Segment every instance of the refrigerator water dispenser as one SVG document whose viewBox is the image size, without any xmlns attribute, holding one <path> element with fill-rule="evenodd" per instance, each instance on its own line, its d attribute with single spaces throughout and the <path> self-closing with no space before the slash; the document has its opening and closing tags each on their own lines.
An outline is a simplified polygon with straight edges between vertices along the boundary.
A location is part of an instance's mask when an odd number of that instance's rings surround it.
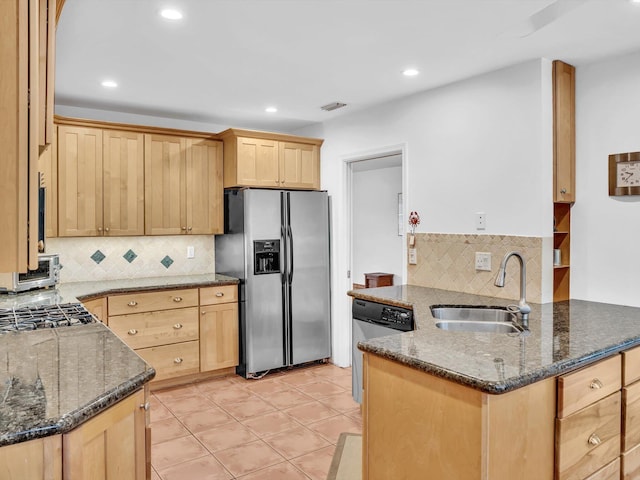
<svg viewBox="0 0 640 480">
<path fill-rule="evenodd" d="M 253 242 L 254 244 L 254 274 L 256 275 L 276 273 L 280 273 L 280 240 L 257 240 Z"/>
</svg>

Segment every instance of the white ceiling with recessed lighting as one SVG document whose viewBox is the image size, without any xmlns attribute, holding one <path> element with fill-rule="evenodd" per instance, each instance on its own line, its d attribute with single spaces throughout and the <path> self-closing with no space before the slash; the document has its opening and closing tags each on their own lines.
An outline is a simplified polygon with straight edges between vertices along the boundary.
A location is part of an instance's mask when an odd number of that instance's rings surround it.
<svg viewBox="0 0 640 480">
<path fill-rule="evenodd" d="M 578 67 L 607 57 L 640 50 L 640 6 L 627 0 L 207 0 L 66 0 L 58 26 L 56 61 L 56 104 L 251 128 L 288 131 L 472 76 L 535 58 L 561 59 Z M 178 20 L 167 20 L 159 14 L 165 8 L 177 9 L 184 16 Z M 344 102 L 348 106 L 328 113 L 319 107 L 334 102 Z M 105 79 L 118 83 L 117 88 L 104 88 L 101 84 Z M 404 76 L 403 71 L 410 68 L 418 70 L 418 76 Z M 266 112 L 267 107 L 277 108 L 277 112 Z"/>
</svg>

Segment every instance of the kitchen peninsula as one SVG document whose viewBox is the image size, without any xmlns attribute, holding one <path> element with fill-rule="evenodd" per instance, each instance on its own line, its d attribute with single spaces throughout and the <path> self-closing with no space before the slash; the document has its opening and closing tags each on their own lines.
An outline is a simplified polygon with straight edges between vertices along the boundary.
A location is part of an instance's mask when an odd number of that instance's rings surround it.
<svg viewBox="0 0 640 480">
<path fill-rule="evenodd" d="M 636 346 L 640 345 L 640 309 L 636 308 L 575 300 L 544 304 L 532 304 L 528 331 L 513 334 L 448 331 L 437 328 L 430 309 L 431 305 L 506 305 L 512 303 L 508 300 L 415 286 L 403 285 L 348 292 L 354 298 L 414 309 L 416 331 L 374 339 L 358 344 L 365 357 L 364 393 L 363 478 L 368 480 L 388 478 L 418 478 L 428 472 L 431 479 L 457 478 L 484 479 L 617 478 L 621 470 L 627 479 L 638 473 L 637 458 L 639 450 L 627 433 L 638 427 L 622 414 L 634 407 L 632 392 L 640 369 Z"/>
</svg>

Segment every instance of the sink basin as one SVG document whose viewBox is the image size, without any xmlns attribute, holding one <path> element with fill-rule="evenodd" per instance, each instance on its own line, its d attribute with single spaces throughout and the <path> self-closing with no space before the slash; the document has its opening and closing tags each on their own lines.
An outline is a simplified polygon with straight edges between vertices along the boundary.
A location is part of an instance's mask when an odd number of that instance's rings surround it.
<svg viewBox="0 0 640 480">
<path fill-rule="evenodd" d="M 499 307 L 467 306 L 453 306 L 435 305 L 431 307 L 432 315 L 437 319 L 436 326 L 443 330 L 488 333 L 519 333 L 523 331 L 522 327 L 516 323 L 517 317 L 515 313 Z"/>
</svg>

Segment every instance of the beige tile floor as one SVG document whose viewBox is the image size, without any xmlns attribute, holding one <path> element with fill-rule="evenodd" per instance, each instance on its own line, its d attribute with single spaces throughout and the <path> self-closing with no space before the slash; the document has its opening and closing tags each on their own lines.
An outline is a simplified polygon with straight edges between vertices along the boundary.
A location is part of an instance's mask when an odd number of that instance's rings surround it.
<svg viewBox="0 0 640 480">
<path fill-rule="evenodd" d="M 259 380 L 247 380 L 237 376 L 229 376 L 178 388 L 154 392 L 151 396 L 152 458 L 152 480 L 174 480 L 325 480 L 340 432 L 361 433 L 362 421 L 359 406 L 351 397 L 351 368 L 343 369 L 329 364 L 301 368 L 270 374 Z"/>
</svg>

